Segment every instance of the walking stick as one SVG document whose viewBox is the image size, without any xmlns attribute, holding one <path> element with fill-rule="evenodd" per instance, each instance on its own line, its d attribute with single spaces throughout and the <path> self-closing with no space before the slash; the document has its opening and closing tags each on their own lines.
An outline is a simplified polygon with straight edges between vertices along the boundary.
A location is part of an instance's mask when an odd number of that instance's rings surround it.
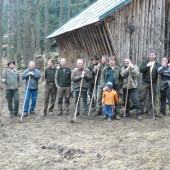
<svg viewBox="0 0 170 170">
<path fill-rule="evenodd" d="M 125 119 L 125 116 L 127 104 L 128 93 L 130 80 L 130 71 L 129 69 L 129 74 L 127 88 L 126 99 L 125 104 L 124 117 Z"/>
<path fill-rule="evenodd" d="M 23 107 L 21 117 L 19 121 L 20 121 L 20 123 L 24 122 L 22 121 L 24 109 L 26 99 L 29 85 L 30 81 L 30 74 L 29 77 L 26 91 L 26 95 L 25 95 Z"/>
<path fill-rule="evenodd" d="M 76 115 L 79 102 L 80 96 L 81 96 L 81 92 L 83 80 L 83 79 L 82 77 L 81 81 L 79 94 L 77 102 L 75 111 L 73 119 L 73 122 L 76 122 Z M 84 70 L 85 71 L 86 62 L 85 61 Z"/>
<path fill-rule="evenodd" d="M 160 100 L 159 99 L 161 86 L 161 80 L 160 76 L 161 78 L 160 74 L 158 75 L 159 85 L 158 98 L 157 111 L 157 115 L 155 116 L 159 117 L 158 110 L 159 112 L 159 104 Z"/>
<path fill-rule="evenodd" d="M 43 87 L 43 110 L 45 106 L 45 84 Z M 45 81 L 45 55 L 44 57 L 44 83 Z M 41 116 L 43 119 L 43 116 L 45 116 L 44 110 Z"/>
<path fill-rule="evenodd" d="M 155 119 L 154 114 L 154 105 L 153 94 L 153 90 L 152 77 L 152 69 L 151 71 L 152 68 L 150 66 L 150 72 L 151 86 L 151 92 L 152 100 L 153 114 L 153 121 Z"/>
<path fill-rule="evenodd" d="M 90 105 L 90 107 L 88 113 L 88 118 L 91 110 L 91 108 L 93 99 L 96 89 L 96 85 L 99 71 L 99 69 L 98 67 L 97 73 L 95 78 L 95 82 L 94 86 L 91 100 Z"/>
<path fill-rule="evenodd" d="M 5 82 L 4 84 L 2 94 L 1 107 L 0 120 L 0 125 L 3 126 L 5 124 L 3 124 L 1 119 L 2 115 L 2 111 L 3 99 L 4 94 L 5 90 Z M 7 76 L 7 66 L 6 69 L 5 73 L 6 75 L 5 76 L 5 80 Z"/>
</svg>

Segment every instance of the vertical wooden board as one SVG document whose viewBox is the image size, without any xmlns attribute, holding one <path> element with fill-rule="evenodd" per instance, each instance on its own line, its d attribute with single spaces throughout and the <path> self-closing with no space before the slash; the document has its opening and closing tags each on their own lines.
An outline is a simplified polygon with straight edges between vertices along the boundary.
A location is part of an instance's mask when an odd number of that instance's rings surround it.
<svg viewBox="0 0 170 170">
<path fill-rule="evenodd" d="M 104 37 L 102 33 L 101 26 L 99 24 L 98 27 L 100 34 L 101 37 L 105 48 L 106 53 L 109 54 L 106 43 L 105 42 Z"/>
<path fill-rule="evenodd" d="M 138 66 L 139 62 L 138 64 L 139 54 L 139 49 L 138 45 L 139 33 L 139 25 L 140 27 L 139 22 L 139 0 L 137 0 L 136 3 L 136 23 L 138 23 L 136 26 L 136 41 L 135 39 L 136 43 L 135 41 L 136 47 L 135 45 L 136 52 L 136 57 L 137 55 L 136 60 L 137 58 L 136 62 Z"/>
<path fill-rule="evenodd" d="M 149 6 L 149 15 L 148 26 L 148 30 L 147 43 L 148 41 L 147 48 L 147 55 L 149 51 L 152 47 L 151 46 L 151 20 L 152 6 L 152 0 L 151 0 Z"/>
<path fill-rule="evenodd" d="M 134 0 L 133 3 L 133 24 L 135 27 L 135 31 L 132 36 L 133 38 L 133 45 L 132 49 L 133 53 L 133 64 L 134 62 L 137 66 L 137 60 L 136 59 L 137 57 L 135 51 L 135 42 L 136 44 L 135 40 L 136 30 L 136 24 L 137 26 L 136 21 L 136 0 Z"/>
<path fill-rule="evenodd" d="M 141 38 L 140 42 L 141 40 L 140 45 L 141 56 L 140 60 L 142 61 L 143 60 L 144 52 L 144 42 L 145 28 L 145 17 L 146 13 L 145 6 L 145 0 L 142 0 L 141 8 L 142 6 L 141 13 L 141 29 L 140 36 L 141 34 Z"/>
<path fill-rule="evenodd" d="M 124 43 L 124 36 L 123 38 L 124 32 L 123 34 L 124 28 L 123 30 L 124 24 L 124 10 L 122 7 L 121 12 L 121 19 L 122 17 L 121 24 L 121 40 L 120 38 L 121 42 L 121 49 L 120 47 L 121 53 L 121 58 L 123 61 L 124 57 L 124 45 L 123 47 Z"/>
<path fill-rule="evenodd" d="M 122 57 L 120 51 L 121 45 L 120 47 L 121 39 L 121 32 L 120 34 L 121 30 L 121 24 L 122 20 L 120 12 L 120 10 L 118 10 L 117 17 L 117 26 L 118 24 L 117 30 L 118 38 L 117 47 L 118 51 L 118 55 L 120 59 L 119 59 L 121 63 Z M 119 62 L 119 64 L 120 64 L 120 63 Z"/>
<path fill-rule="evenodd" d="M 148 23 L 148 15 L 149 5 L 149 1 L 147 0 L 145 0 L 145 19 L 144 23 L 145 21 L 144 26 L 144 38 L 143 42 L 144 40 L 143 44 L 144 42 L 143 51 L 143 56 L 142 61 L 147 55 L 147 49 L 146 51 L 147 43 L 147 37 L 148 33 L 147 35 L 148 31 L 147 33 L 148 29 L 147 31 Z"/>
<path fill-rule="evenodd" d="M 161 37 L 161 56 L 160 54 L 161 58 L 164 56 L 164 47 L 165 33 L 165 2 L 166 1 L 162 0 L 162 24 Z"/>
</svg>

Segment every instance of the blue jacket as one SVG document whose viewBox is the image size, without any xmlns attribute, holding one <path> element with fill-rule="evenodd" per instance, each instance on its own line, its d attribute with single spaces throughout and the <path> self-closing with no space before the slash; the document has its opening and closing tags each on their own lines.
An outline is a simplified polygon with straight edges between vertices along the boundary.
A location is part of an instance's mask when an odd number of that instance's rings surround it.
<svg viewBox="0 0 170 170">
<path fill-rule="evenodd" d="M 33 74 L 30 78 L 29 87 L 28 88 L 31 89 L 38 89 L 38 79 L 42 78 L 41 77 L 40 73 L 38 69 L 34 69 L 32 72 L 33 72 Z M 25 85 L 26 83 L 26 88 L 27 88 L 28 80 L 29 78 L 28 73 L 32 71 L 28 68 L 28 69 L 25 70 L 22 76 L 22 79 L 25 80 L 26 78 L 26 82 Z"/>
<path fill-rule="evenodd" d="M 157 70 L 157 73 L 160 74 L 161 74 L 161 80 L 164 81 L 170 80 L 170 67 L 169 66 L 163 67 L 165 66 L 159 66 Z M 165 87 L 166 89 L 168 86 L 168 84 L 166 84 Z"/>
</svg>

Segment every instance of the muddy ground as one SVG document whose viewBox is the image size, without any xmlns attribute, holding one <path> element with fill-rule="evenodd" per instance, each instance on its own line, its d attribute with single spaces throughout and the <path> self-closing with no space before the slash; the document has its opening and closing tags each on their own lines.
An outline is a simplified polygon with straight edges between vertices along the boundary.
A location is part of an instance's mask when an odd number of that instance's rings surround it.
<svg viewBox="0 0 170 170">
<path fill-rule="evenodd" d="M 80 170 L 81 169 L 95 170 L 100 169 L 109 170 L 114 169 L 119 170 L 135 170 L 139 169 L 144 170 L 149 169 L 166 170 L 170 169 L 170 118 L 169 114 L 161 119 L 156 117 L 154 121 L 151 116 L 143 115 L 143 120 L 139 122 L 136 120 L 135 113 L 132 114 L 130 118 L 122 119 L 118 121 L 114 119 L 111 123 L 101 119 L 101 116 L 87 120 L 83 114 L 82 109 L 80 114 L 82 114 L 76 118 L 79 123 L 70 123 L 70 121 L 74 112 L 74 98 L 71 99 L 70 113 L 66 117 L 66 115 L 57 116 L 57 110 L 55 105 L 54 115 L 48 115 L 43 119 L 39 118 L 43 108 L 43 102 L 42 98 L 43 94 L 43 90 L 41 85 L 39 85 L 39 92 L 35 111 L 36 113 L 25 118 L 23 118 L 24 123 L 18 123 L 17 117 L 10 119 L 7 107 L 7 102 L 5 98 L 3 100 L 3 114 L 2 118 L 4 126 L 0 128 L 0 169 L 5 170 L 13 170 L 17 169 L 28 170 L 40 170 L 63 169 L 67 170 L 74 169 Z M 24 83 L 20 89 L 20 111 L 21 113 L 23 103 Z"/>
</svg>

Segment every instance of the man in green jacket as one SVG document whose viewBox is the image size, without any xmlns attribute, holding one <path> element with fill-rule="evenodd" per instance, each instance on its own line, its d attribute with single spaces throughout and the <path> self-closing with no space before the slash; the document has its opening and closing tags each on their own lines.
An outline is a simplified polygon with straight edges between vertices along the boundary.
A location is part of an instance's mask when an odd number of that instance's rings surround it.
<svg viewBox="0 0 170 170">
<path fill-rule="evenodd" d="M 18 114 L 19 108 L 19 94 L 18 89 L 20 85 L 21 81 L 20 80 L 19 72 L 15 69 L 14 70 L 15 64 L 15 62 L 13 61 L 9 61 L 8 64 L 9 69 L 8 69 L 3 73 L 2 82 L 5 83 L 6 95 L 6 96 L 8 103 L 8 109 L 10 113 L 10 118 L 14 117 L 13 116 L 13 115 L 18 116 L 20 116 L 19 112 Z M 14 98 L 14 108 L 12 102 L 12 101 Z"/>
<path fill-rule="evenodd" d="M 109 65 L 108 60 L 109 62 L 109 57 L 107 55 L 103 55 L 102 58 L 102 64 L 99 63 L 98 65 L 94 67 L 97 73 L 98 68 L 99 69 L 98 76 L 98 80 L 97 84 L 98 82 L 97 96 L 97 100 L 96 104 L 97 106 L 97 110 L 95 114 L 93 115 L 95 116 L 102 115 L 102 99 L 103 89 L 98 87 L 100 87 L 100 85 L 101 75 L 104 68 L 108 66 Z"/>
<path fill-rule="evenodd" d="M 118 94 L 119 96 L 119 90 L 122 85 L 122 83 L 123 79 L 121 75 L 121 70 L 116 64 L 116 58 L 114 56 L 110 56 L 112 57 L 109 57 L 109 66 L 105 67 L 102 72 L 101 77 L 99 89 L 100 89 L 102 92 L 104 87 L 107 82 L 112 82 L 113 86 L 113 88 Z M 116 119 L 119 120 L 120 118 L 119 103 L 117 104 L 115 104 L 115 111 Z M 102 118 L 106 118 L 105 116 L 106 116 L 105 114 L 104 117 Z"/>
<path fill-rule="evenodd" d="M 139 68 L 135 65 L 132 64 L 130 58 L 125 58 L 125 66 L 123 66 L 121 70 L 121 74 L 123 78 L 123 92 L 124 102 L 126 102 L 126 98 L 127 96 L 126 110 L 125 117 L 129 117 L 129 112 L 130 108 L 129 107 L 130 97 L 131 95 L 132 102 L 136 110 L 137 114 L 137 120 L 142 120 L 141 112 L 141 108 L 138 99 L 138 92 L 137 88 L 138 86 L 138 82 Z M 127 94 L 127 85 L 128 87 L 128 97 Z M 130 73 L 130 78 L 129 76 Z"/>
<path fill-rule="evenodd" d="M 61 115 L 62 113 L 62 105 L 63 97 L 65 94 L 65 115 L 68 115 L 70 100 L 69 102 L 71 91 L 71 68 L 65 66 L 67 65 L 66 60 L 65 58 L 62 58 L 60 63 L 61 65 L 62 66 L 58 69 L 57 70 L 55 76 L 55 83 L 57 88 L 58 104 L 58 114 L 56 115 Z"/>
<path fill-rule="evenodd" d="M 83 60 L 78 58 L 77 63 L 78 68 L 75 68 L 73 71 L 71 76 L 74 83 L 75 99 L 75 109 L 77 104 L 77 103 L 80 90 L 81 80 L 83 79 L 81 90 L 81 94 L 83 101 L 83 107 L 84 113 L 87 117 L 88 116 L 88 112 L 87 99 L 87 93 L 89 86 L 89 81 L 92 80 L 92 75 L 89 69 L 85 68 L 83 68 L 84 64 L 83 65 Z M 79 115 L 79 103 L 78 106 L 76 115 Z"/>
<path fill-rule="evenodd" d="M 153 94 L 153 98 L 155 102 L 156 95 L 156 91 L 158 75 L 157 70 L 160 65 L 161 67 L 161 64 L 157 61 L 156 60 L 156 52 L 153 50 L 152 49 L 149 53 L 149 58 L 144 60 L 143 61 L 141 64 L 139 69 L 142 74 L 143 72 L 142 85 L 142 86 L 139 92 L 139 102 L 141 106 L 141 112 L 144 113 L 144 111 L 146 100 L 147 93 L 149 90 L 149 99 L 146 112 L 147 112 L 148 115 L 151 115 L 152 113 L 152 107 L 151 84 L 151 79 L 150 74 L 152 74 L 152 78 Z"/>
<path fill-rule="evenodd" d="M 50 59 L 48 63 L 49 67 L 45 69 L 45 78 L 46 82 L 45 84 L 44 78 L 44 77 L 42 78 L 43 84 L 44 85 L 45 85 L 45 94 L 44 109 L 44 114 L 42 115 L 46 115 L 47 114 L 47 110 L 49 101 L 50 94 L 51 96 L 51 103 L 49 109 L 49 115 L 52 115 L 56 99 L 57 87 L 56 89 L 54 78 L 55 78 L 55 74 L 57 69 L 54 67 L 55 61 L 52 59 Z"/>
<path fill-rule="evenodd" d="M 93 56 L 91 59 L 93 64 L 90 66 L 88 68 L 92 74 L 93 78 L 93 79 L 89 81 L 89 89 L 90 103 L 91 101 L 93 92 L 96 78 L 96 72 L 97 74 L 96 69 L 96 67 L 94 67 L 98 65 L 97 61 L 98 63 L 99 58 L 96 57 L 98 56 Z M 93 97 L 92 106 L 92 111 L 95 111 L 94 99 Z M 96 91 L 97 93 L 97 89 L 98 81 L 96 81 Z"/>
</svg>

